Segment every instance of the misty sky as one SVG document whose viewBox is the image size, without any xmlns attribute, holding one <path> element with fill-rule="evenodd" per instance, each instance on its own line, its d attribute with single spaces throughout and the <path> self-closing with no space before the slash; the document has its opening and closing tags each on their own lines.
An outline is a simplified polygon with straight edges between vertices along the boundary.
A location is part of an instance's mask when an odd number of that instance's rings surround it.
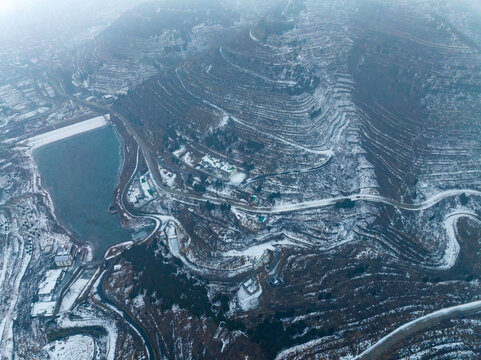
<svg viewBox="0 0 481 360">
<path fill-rule="evenodd" d="M 102 22 L 105 22 L 105 18 L 111 19 L 119 15 L 124 11 L 146 1 L 144 0 L 0 0 L 0 40 L 7 41 L 16 41 L 27 37 L 40 38 L 54 38 L 59 35 L 68 37 L 91 26 L 97 25 Z"/>
<path fill-rule="evenodd" d="M 124 11 L 147 0 L 0 0 L 0 41 L 14 42 L 25 38 L 43 39 L 52 39 L 60 36 L 64 39 L 68 39 L 76 34 L 92 26 L 110 21 L 118 16 Z M 411 2 L 438 4 L 443 3 L 456 8 L 463 14 L 472 14 L 474 9 L 477 14 L 481 9 L 481 0 L 406 0 Z M 399 0 L 372 0 L 384 2 L 396 2 Z"/>
<path fill-rule="evenodd" d="M 23 1 L 5 0 L 0 0 L 0 13 L 2 16 L 7 14 L 8 15 L 11 11 L 15 9 L 15 7 L 19 7 Z"/>
</svg>

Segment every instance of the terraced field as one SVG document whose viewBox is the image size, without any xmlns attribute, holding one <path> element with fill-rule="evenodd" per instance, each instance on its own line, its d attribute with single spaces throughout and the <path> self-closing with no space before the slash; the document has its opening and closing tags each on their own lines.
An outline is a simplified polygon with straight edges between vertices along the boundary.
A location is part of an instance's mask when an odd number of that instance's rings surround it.
<svg viewBox="0 0 481 360">
<path fill-rule="evenodd" d="M 479 112 L 479 79 L 476 68 L 480 65 L 479 51 L 450 28 L 438 26 L 439 20 L 407 7 L 400 9 L 374 9 L 364 15 L 378 21 L 358 24 L 362 29 L 357 35 L 351 59 L 351 64 L 356 85 L 354 90 L 356 103 L 363 115 L 362 140 L 370 160 L 375 166 L 382 193 L 407 200 L 424 197 L 442 190 L 463 187 L 479 188 L 480 174 L 479 166 L 480 149 L 479 144 L 480 124 L 476 117 Z"/>
<path fill-rule="evenodd" d="M 480 356 L 481 192 L 481 56 L 480 7 L 468 1 L 274 0 L 175 0 L 140 5 L 117 16 L 106 14 L 106 20 L 74 37 L 71 33 L 31 44 L 35 58 L 25 51 L 28 45 L 0 47 L 0 145 L 4 159 L 0 159 L 2 222 L 12 227 L 0 235 L 6 256 L 0 260 L 0 280 L 11 291 L 12 305 L 0 306 L 6 320 L 0 323 L 0 349 L 24 354 L 45 352 L 56 332 L 72 336 L 84 321 L 96 346 L 94 358 L 126 358 L 147 355 L 151 358 L 340 359 L 472 359 Z M 92 264 L 87 246 L 78 245 L 83 257 L 74 261 L 91 276 L 89 287 L 72 308 L 54 321 L 29 317 L 36 282 L 59 247 L 72 242 L 57 223 L 47 193 L 43 191 L 28 149 L 29 139 L 63 125 L 106 114 L 122 139 L 124 163 L 109 212 L 118 212 L 123 225 L 140 229 L 155 220 L 155 231 L 109 249 L 104 259 Z M 21 218 L 28 214 L 43 221 L 37 228 Z M 31 243 L 34 229 L 44 240 Z M 12 263 L 21 270 L 9 270 Z"/>
<path fill-rule="evenodd" d="M 177 257 L 193 272 L 212 279 L 249 277 L 249 265 L 254 258 L 256 276 L 263 290 L 257 308 L 234 316 L 242 320 L 253 335 L 259 327 L 271 325 L 280 319 L 290 337 L 284 345 L 270 344 L 278 353 L 277 358 L 338 358 L 359 354 L 390 330 L 434 310 L 479 299 L 478 271 L 469 253 L 480 253 L 476 237 L 460 238 L 470 217 L 472 229 L 479 229 L 479 205 L 481 141 L 478 69 L 481 59 L 477 46 L 454 25 L 439 17 L 436 8 L 412 2 L 399 4 L 341 1 L 288 1 L 278 12 L 245 26 L 206 51 L 202 51 L 141 84 L 115 103 L 116 110 L 126 115 L 145 140 L 158 165 L 176 174 L 178 192 L 161 193 L 160 205 L 176 213 L 182 230 Z M 233 163 L 247 176 L 240 185 L 224 181 L 218 184 L 195 166 L 206 154 Z M 272 250 L 268 260 L 254 253 L 261 248 L 282 248 L 275 274 L 283 279 L 281 286 L 272 288 L 259 264 L 275 260 Z M 193 183 L 206 184 L 205 198 L 233 205 L 234 211 L 207 210 Z M 466 334 L 457 346 L 442 345 L 447 353 L 469 354 L 479 350 Z M 441 341 L 432 341 L 432 333 L 426 333 L 418 350 L 422 359 L 437 353 Z M 234 294 L 240 286 L 220 281 L 211 294 Z M 266 222 L 252 228 L 260 215 L 268 216 Z M 188 206 L 178 198 L 182 191 L 189 200 Z M 400 347 L 398 357 L 413 355 Z M 300 329 L 298 334 L 288 333 L 296 325 Z M 196 343 L 194 334 L 184 340 Z"/>
</svg>

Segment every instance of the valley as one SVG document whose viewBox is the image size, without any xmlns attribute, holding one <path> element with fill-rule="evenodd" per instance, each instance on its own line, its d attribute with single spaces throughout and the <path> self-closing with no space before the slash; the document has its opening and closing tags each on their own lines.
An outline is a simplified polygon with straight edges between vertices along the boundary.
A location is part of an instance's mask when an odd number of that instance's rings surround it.
<svg viewBox="0 0 481 360">
<path fill-rule="evenodd" d="M 80 30 L 43 37 L 43 46 L 35 46 L 37 34 L 24 43 L 0 42 L 0 282 L 0 352 L 5 359 L 65 356 L 92 359 L 472 359 L 480 356 L 481 292 L 481 146 L 480 97 L 481 35 L 475 24 L 481 8 L 464 0 L 459 4 L 431 1 L 320 1 L 309 0 L 229 1 L 168 1 L 119 5 L 78 25 Z"/>
</svg>

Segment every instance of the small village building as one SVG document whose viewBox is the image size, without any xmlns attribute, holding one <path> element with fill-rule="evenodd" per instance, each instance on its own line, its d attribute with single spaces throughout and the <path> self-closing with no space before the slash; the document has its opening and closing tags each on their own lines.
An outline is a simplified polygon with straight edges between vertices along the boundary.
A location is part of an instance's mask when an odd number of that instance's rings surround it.
<svg viewBox="0 0 481 360">
<path fill-rule="evenodd" d="M 259 288 L 259 284 L 253 278 L 249 278 L 251 279 L 246 280 L 242 285 L 246 292 L 251 295 L 255 293 Z"/>
<path fill-rule="evenodd" d="M 55 265 L 60 268 L 64 267 L 68 267 L 72 266 L 73 262 L 73 259 L 71 255 L 67 253 L 65 254 L 57 254 L 54 259 Z"/>
<path fill-rule="evenodd" d="M 52 270 L 48 270 L 43 281 L 39 284 L 38 291 L 38 297 L 41 302 L 50 301 L 52 300 L 54 294 L 57 289 L 58 284 L 59 284 L 63 276 L 63 269 L 54 269 Z"/>
<path fill-rule="evenodd" d="M 237 172 L 237 167 L 225 161 L 220 160 L 215 158 L 210 155 L 205 155 L 202 159 L 198 166 L 201 169 L 207 172 L 212 173 L 216 176 L 222 178 L 226 180 L 230 180 Z"/>
<path fill-rule="evenodd" d="M 268 283 L 269 283 L 271 287 L 275 287 L 279 286 L 282 282 L 280 278 L 276 275 L 273 275 L 268 278 Z"/>
<path fill-rule="evenodd" d="M 54 301 L 49 301 L 45 302 L 38 302 L 33 304 L 31 313 L 32 317 L 46 317 L 53 316 L 56 306 L 57 303 Z"/>
<path fill-rule="evenodd" d="M 127 194 L 129 202 L 129 203 L 134 204 L 138 204 L 139 202 L 143 197 L 141 189 L 137 186 L 132 186 L 129 190 Z"/>
</svg>

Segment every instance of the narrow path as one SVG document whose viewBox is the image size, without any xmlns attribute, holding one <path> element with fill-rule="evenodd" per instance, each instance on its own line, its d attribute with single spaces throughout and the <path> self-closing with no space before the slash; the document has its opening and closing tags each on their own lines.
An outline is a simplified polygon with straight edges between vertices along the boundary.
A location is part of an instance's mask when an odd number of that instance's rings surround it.
<svg viewBox="0 0 481 360">
<path fill-rule="evenodd" d="M 222 46 L 219 48 L 219 52 L 223 59 L 229 64 L 240 71 L 252 76 L 256 77 L 268 83 L 272 83 L 277 84 L 288 86 L 294 86 L 298 83 L 297 82 L 290 80 L 277 80 L 271 79 L 265 76 L 244 68 L 235 64 L 228 59 L 225 55 L 223 51 L 223 47 Z M 252 39 L 252 34 L 251 37 Z"/>
<path fill-rule="evenodd" d="M 286 175 L 295 175 L 304 174 L 317 171 L 328 164 L 332 159 L 332 157 L 328 157 L 321 163 L 319 165 L 308 168 L 288 171 L 283 171 L 275 173 L 262 174 L 257 176 L 250 179 L 245 180 L 238 186 L 242 188 L 256 182 L 268 178 Z"/>
<path fill-rule="evenodd" d="M 99 296 L 102 303 L 108 305 L 106 306 L 112 307 L 115 312 L 119 314 L 140 337 L 144 344 L 147 352 L 148 360 L 154 360 L 159 358 L 158 354 L 155 353 L 151 344 L 149 337 L 140 324 L 139 324 L 123 309 L 118 306 L 104 293 L 102 284 L 104 280 L 102 279 L 99 283 L 96 292 Z M 100 276 L 105 277 L 105 272 Z"/>
<path fill-rule="evenodd" d="M 291 0 L 288 0 L 288 2 L 284 9 L 283 9 L 282 14 L 284 17 L 288 9 L 291 4 Z"/>
</svg>

